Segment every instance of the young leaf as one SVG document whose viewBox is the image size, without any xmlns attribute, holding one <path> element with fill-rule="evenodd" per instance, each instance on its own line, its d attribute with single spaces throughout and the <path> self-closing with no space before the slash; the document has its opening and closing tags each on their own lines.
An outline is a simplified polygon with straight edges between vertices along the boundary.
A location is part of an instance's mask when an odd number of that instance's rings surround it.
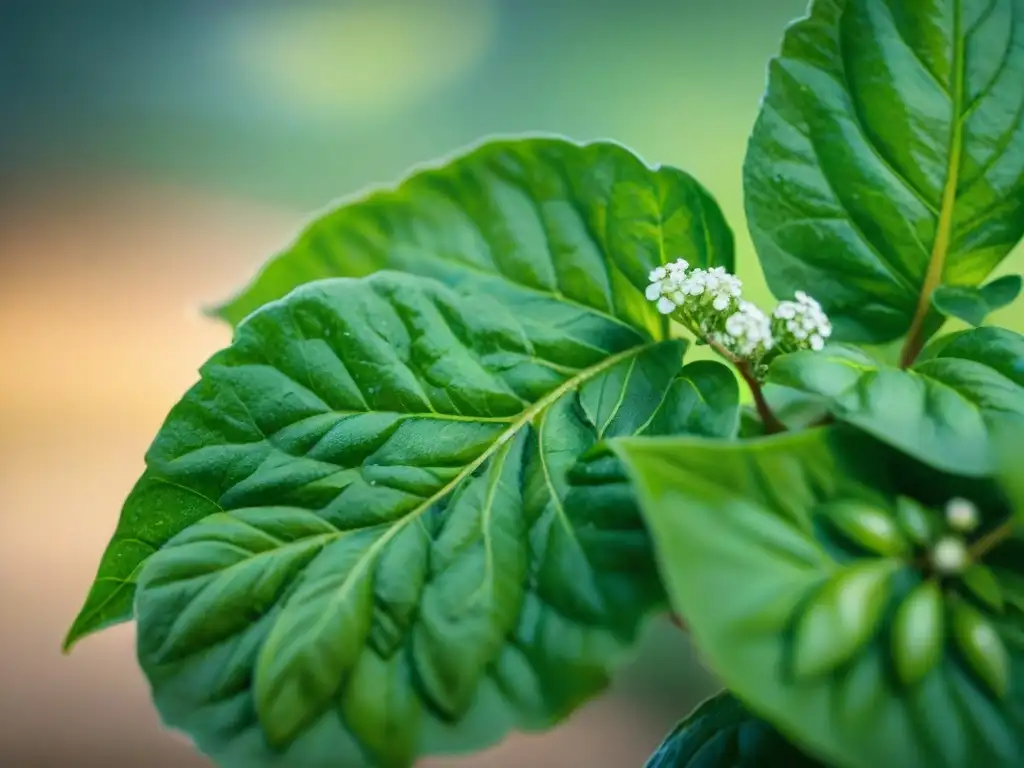
<svg viewBox="0 0 1024 768">
<path fill-rule="evenodd" d="M 832 671 L 859 653 L 876 631 L 888 602 L 890 591 L 890 579 L 899 561 L 878 559 L 871 559 L 848 567 L 834 575 L 798 615 L 794 637 L 794 673 L 801 678 L 815 677 Z"/>
<path fill-rule="evenodd" d="M 744 170 L 747 219 L 770 287 L 781 298 L 811 286 L 834 323 L 836 341 L 885 342 L 910 332 L 915 346 L 939 326 L 929 314 L 931 293 L 941 285 L 977 286 L 1021 239 L 1024 228 L 1024 90 L 1019 86 L 1024 72 L 1024 0 L 957 0 L 906 2 L 891 0 L 814 0 L 808 16 L 788 29 L 780 55 L 771 62 L 767 89 L 748 149 Z"/>
<path fill-rule="evenodd" d="M 1000 612 L 1004 609 L 1004 600 L 999 582 L 993 572 L 982 563 L 976 563 L 968 567 L 961 577 L 963 584 L 972 595 L 993 611 Z"/>
<path fill-rule="evenodd" d="M 328 277 L 359 277 L 385 268 L 433 277 L 462 292 L 486 293 L 528 315 L 553 296 L 565 304 L 598 310 L 654 334 L 666 322 L 642 296 L 650 269 L 666 261 L 684 257 L 694 267 L 723 266 L 733 271 L 733 236 L 718 207 L 705 189 L 686 173 L 666 166 L 652 169 L 621 145 L 603 142 L 582 145 L 555 137 L 494 140 L 446 161 L 443 165 L 419 169 L 392 189 L 382 189 L 335 206 L 312 221 L 292 244 L 272 259 L 239 295 L 214 310 L 232 325 L 263 304 L 308 281 Z"/>
<path fill-rule="evenodd" d="M 896 501 L 896 517 L 902 529 L 915 545 L 922 547 L 928 546 L 934 542 L 942 529 L 941 524 L 934 512 L 928 510 L 915 500 L 901 495 Z"/>
<path fill-rule="evenodd" d="M 960 651 L 972 669 L 998 697 L 1004 697 L 1009 683 L 1010 663 L 1007 651 L 994 626 L 984 615 L 961 600 L 953 600 L 951 604 L 951 617 L 952 633 Z"/>
<path fill-rule="evenodd" d="M 909 542 L 905 537 L 893 515 L 870 504 L 857 503 L 845 501 L 828 504 L 823 515 L 829 524 L 837 530 L 845 539 L 869 552 L 884 556 L 893 556 L 906 555 L 910 548 Z"/>
<path fill-rule="evenodd" d="M 1019 275 L 1006 275 L 980 287 L 966 286 L 939 286 L 932 295 L 932 304 L 937 311 L 946 316 L 955 317 L 973 326 L 981 326 L 989 315 L 1013 302 L 1021 292 L 1022 280 Z"/>
<path fill-rule="evenodd" d="M 464 297 L 427 278 L 383 272 L 361 280 L 343 279 L 314 282 L 256 312 L 238 327 L 234 343 L 203 366 L 201 380 L 172 411 L 148 456 L 148 477 L 160 478 L 147 507 L 127 508 L 119 536 L 126 536 L 159 512 L 162 527 L 149 542 L 159 550 L 142 565 L 136 594 L 139 658 L 166 724 L 188 731 L 202 750 L 226 765 L 409 765 L 420 754 L 480 748 L 511 729 L 547 727 L 604 687 L 619 656 L 633 643 L 642 620 L 663 602 L 657 581 L 636 569 L 647 537 L 607 535 L 624 527 L 610 504 L 579 510 L 569 491 L 568 473 L 579 457 L 602 439 L 632 434 L 664 418 L 677 425 L 698 409 L 680 372 L 683 342 L 654 340 L 603 314 L 579 308 L 557 344 L 551 331 L 483 296 Z M 214 507 L 197 523 L 194 507 L 178 508 L 183 494 Z M 139 569 L 123 560 L 103 567 Z M 727 405 L 734 425 L 738 402 Z"/>
<path fill-rule="evenodd" d="M 737 699 L 728 693 L 721 693 L 702 703 L 685 719 L 676 726 L 645 764 L 644 768 L 740 768 L 746 766 L 784 766 L 788 768 L 819 768 L 821 764 L 784 739 L 772 726 L 749 713 Z"/>
<path fill-rule="evenodd" d="M 769 381 L 818 396 L 835 418 L 849 423 L 937 468 L 964 474 L 990 474 L 994 468 L 992 429 L 1010 414 L 1024 415 L 1024 337 L 1009 330 L 986 327 L 955 334 L 952 339 L 940 339 L 908 370 L 882 366 L 855 348 L 836 345 L 819 352 L 800 352 L 776 358 L 769 371 Z"/>
<path fill-rule="evenodd" d="M 960 646 L 933 635 L 909 637 L 907 619 L 894 618 L 927 567 L 914 555 L 893 567 L 892 560 L 870 557 L 853 559 L 829 546 L 814 520 L 839 498 L 868 501 L 882 497 L 892 509 L 898 496 L 912 496 L 933 507 L 935 499 L 970 498 L 992 514 L 1007 515 L 993 482 L 942 474 L 921 465 L 846 427 L 836 426 L 742 442 L 715 442 L 693 438 L 621 438 L 611 443 L 626 464 L 653 539 L 659 567 L 675 612 L 684 617 L 703 656 L 729 689 L 755 712 L 828 763 L 853 768 L 959 768 L 965 765 L 1018 766 L 1024 758 L 1024 645 L 1014 639 L 1024 634 L 1024 616 L 985 616 L 983 627 L 994 632 L 1007 654 L 1003 667 L 976 624 L 959 628 Z M 852 637 L 838 666 L 811 676 L 796 676 L 802 662 L 800 621 L 823 584 L 857 564 L 889 574 L 883 591 L 873 575 L 864 589 L 844 590 L 834 613 L 854 632 L 836 637 Z M 917 681 L 911 686 L 902 681 L 890 660 L 902 653 L 903 672 Z M 1018 576 L 1024 573 L 1024 559 L 1007 557 L 1005 566 Z M 953 584 L 943 587 L 944 605 L 958 598 Z M 875 618 L 879 601 L 885 603 L 880 622 Z M 914 620 L 914 633 L 928 629 Z M 817 629 L 824 637 L 831 629 L 823 624 Z M 940 656 L 931 662 L 932 642 Z M 931 621 L 937 634 L 943 622 Z"/>
<path fill-rule="evenodd" d="M 942 651 L 945 640 L 943 593 L 938 583 L 932 579 L 922 582 L 912 589 L 900 603 L 893 619 L 892 632 L 892 656 L 895 670 L 901 682 L 909 686 L 915 685 L 929 673 L 942 658 Z"/>
</svg>

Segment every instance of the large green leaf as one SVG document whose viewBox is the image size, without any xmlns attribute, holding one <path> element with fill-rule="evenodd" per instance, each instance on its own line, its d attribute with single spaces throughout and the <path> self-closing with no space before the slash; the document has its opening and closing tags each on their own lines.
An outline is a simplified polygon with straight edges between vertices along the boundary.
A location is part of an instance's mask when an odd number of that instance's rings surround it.
<svg viewBox="0 0 1024 768">
<path fill-rule="evenodd" d="M 854 425 L 940 469 L 968 474 L 987 474 L 994 469 L 991 440 L 993 431 L 1010 415 L 1024 416 L 1024 337 L 1009 330 L 985 326 L 937 339 L 909 370 L 883 366 L 856 348 L 836 345 L 819 352 L 800 352 L 778 358 L 770 366 L 769 381 L 812 395 L 837 418 Z"/>
<path fill-rule="evenodd" d="M 333 276 L 359 276 L 387 267 L 437 277 L 461 293 L 498 302 L 514 312 L 540 354 L 570 368 L 593 353 L 590 336 L 603 333 L 613 345 L 665 338 L 668 324 L 642 295 L 651 267 L 683 256 L 696 265 L 732 267 L 733 237 L 713 199 L 689 175 L 670 168 L 650 169 L 623 147 L 605 142 L 583 146 L 559 139 L 500 140 L 482 146 L 444 166 L 418 171 L 394 190 L 380 191 L 325 213 L 310 224 L 291 247 L 274 259 L 246 291 L 218 311 L 234 324 L 261 305 L 310 280 Z M 127 500 L 118 530 L 106 553 L 96 581 L 65 642 L 66 649 L 83 636 L 131 617 L 136 567 L 164 541 L 185 526 L 217 510 L 216 502 L 189 489 L 173 486 L 161 474 L 147 472 Z M 165 505 L 176 514 L 155 514 Z"/>
<path fill-rule="evenodd" d="M 704 702 L 672 731 L 647 762 L 643 768 L 753 768 L 757 766 L 784 766 L 788 768 L 820 768 L 821 763 L 803 754 L 794 746 L 783 739 L 773 727 L 749 713 L 735 697 L 727 693 L 721 693 Z"/>
<path fill-rule="evenodd" d="M 273 258 L 247 288 L 215 311 L 234 325 L 256 308 L 306 282 L 325 277 L 362 276 L 384 268 L 432 276 L 461 291 L 486 293 L 525 313 L 533 313 L 550 298 L 600 311 L 654 334 L 664 321 L 642 295 L 651 267 L 683 257 L 695 266 L 733 266 L 733 237 L 713 199 L 690 175 L 669 167 L 651 169 L 621 145 L 601 142 L 583 145 L 556 138 L 494 140 L 447 161 L 444 165 L 417 170 L 393 189 L 383 189 L 340 204 L 315 218 L 289 247 Z"/>
<path fill-rule="evenodd" d="M 1009 509 L 992 481 L 939 474 L 846 427 L 831 427 L 742 442 L 713 442 L 696 438 L 625 438 L 611 442 L 627 465 L 655 543 L 660 568 L 675 609 L 684 616 L 705 659 L 738 697 L 787 736 L 828 763 L 853 768 L 960 768 L 968 764 L 1008 768 L 1024 761 L 1024 614 L 1016 609 L 1001 615 L 974 599 L 959 578 L 942 579 L 938 619 L 929 595 L 928 549 L 916 548 L 904 556 L 881 556 L 832 534 L 835 511 L 857 506 L 897 518 L 901 499 L 913 497 L 929 508 L 955 497 L 971 499 L 981 507 L 982 526 L 974 535 L 978 543 L 1007 519 Z M 1012 552 L 995 549 L 990 554 L 1001 580 L 1024 573 L 1020 547 Z"/>
<path fill-rule="evenodd" d="M 903 336 L 917 313 L 922 335 L 938 326 L 926 317 L 931 293 L 938 285 L 978 285 L 1024 235 L 1024 45 L 1024 0 L 814 0 L 808 17 L 788 28 L 780 55 L 771 62 L 767 92 L 749 146 L 744 172 L 747 217 L 770 287 L 779 296 L 790 297 L 796 289 L 812 290 L 831 316 L 839 341 L 880 342 Z"/>
<path fill-rule="evenodd" d="M 483 296 L 463 297 L 430 279 L 381 271 L 370 278 L 315 281 L 256 312 L 239 326 L 234 343 L 203 366 L 201 380 L 172 411 L 147 457 L 148 470 L 123 517 L 96 588 L 106 595 L 112 573 L 125 596 L 145 556 L 135 596 L 140 660 L 165 723 L 191 733 L 199 747 L 226 765 L 409 765 L 416 755 L 482 747 L 512 728 L 545 728 L 605 687 L 617 659 L 633 644 L 642 620 L 663 601 L 643 528 L 606 504 L 607 516 L 576 508 L 567 476 L 579 457 L 600 440 L 670 425 L 707 423 L 689 417 L 706 407 L 694 382 L 717 374 L 733 384 L 726 419 L 736 423 L 736 380 L 721 366 L 681 369 L 683 341 L 652 339 L 599 312 L 577 309 L 559 344 L 547 329 Z M 130 551 L 124 542 L 139 540 L 147 547 Z"/>
</svg>

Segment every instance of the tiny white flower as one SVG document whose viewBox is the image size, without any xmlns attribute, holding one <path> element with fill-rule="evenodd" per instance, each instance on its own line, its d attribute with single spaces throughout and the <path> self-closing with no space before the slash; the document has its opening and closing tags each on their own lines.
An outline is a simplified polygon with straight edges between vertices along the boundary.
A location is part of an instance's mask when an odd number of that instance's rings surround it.
<svg viewBox="0 0 1024 768">
<path fill-rule="evenodd" d="M 944 575 L 952 575 L 962 572 L 968 563 L 969 558 L 967 548 L 961 539 L 952 536 L 940 539 L 931 550 L 931 562 L 937 572 Z"/>
<path fill-rule="evenodd" d="M 672 300 L 663 296 L 657 300 L 656 306 L 659 312 L 666 315 L 670 314 L 676 310 L 677 306 Z"/>
<path fill-rule="evenodd" d="M 665 280 L 667 276 L 667 270 L 662 265 L 649 272 L 649 281 L 652 283 L 656 283 Z"/>
<path fill-rule="evenodd" d="M 731 352 L 739 357 L 747 359 L 759 358 L 772 348 L 774 341 L 772 336 L 770 320 L 759 308 L 749 302 L 740 300 L 735 313 L 727 318 L 724 328 L 725 332 L 721 340 L 722 344 Z"/>
<path fill-rule="evenodd" d="M 979 523 L 979 513 L 976 505 L 967 499 L 959 498 L 953 498 L 948 501 L 945 508 L 946 517 L 951 527 L 955 530 L 962 532 L 969 532 L 975 529 Z"/>
<path fill-rule="evenodd" d="M 650 301 L 657 301 L 661 296 L 663 287 L 661 281 L 656 281 L 647 286 L 645 293 L 646 298 Z"/>
<path fill-rule="evenodd" d="M 831 324 L 819 303 L 802 291 L 796 291 L 794 301 L 785 300 L 779 303 L 772 313 L 772 329 L 779 347 L 786 351 L 795 351 L 803 349 L 821 350 L 825 345 L 832 332 Z"/>
</svg>

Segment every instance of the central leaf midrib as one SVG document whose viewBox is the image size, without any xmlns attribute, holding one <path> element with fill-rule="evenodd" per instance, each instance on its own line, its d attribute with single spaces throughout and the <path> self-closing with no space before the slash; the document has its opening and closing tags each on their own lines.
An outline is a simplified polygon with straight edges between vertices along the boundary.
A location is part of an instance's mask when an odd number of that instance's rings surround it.
<svg viewBox="0 0 1024 768">
<path fill-rule="evenodd" d="M 378 551 L 382 547 L 407 524 L 416 519 L 448 494 L 500 450 L 503 445 L 534 419 L 567 393 L 577 388 L 587 381 L 623 361 L 634 357 L 662 342 L 655 341 L 628 349 L 610 356 L 593 366 L 583 370 L 546 394 L 525 410 L 511 423 L 509 427 L 496 437 L 492 444 L 476 458 L 470 462 L 450 481 L 419 505 L 397 520 L 391 528 L 379 539 L 380 546 L 374 545 L 373 552 Z"/>
<path fill-rule="evenodd" d="M 363 575 L 378 554 L 409 523 L 417 519 L 434 504 L 443 498 L 499 451 L 527 425 L 563 396 L 577 388 L 590 379 L 613 367 L 617 364 L 640 354 L 661 342 L 651 342 L 611 355 L 595 365 L 568 379 L 539 399 L 529 407 L 475 459 L 469 463 L 449 482 L 415 508 L 394 522 L 391 527 L 372 543 L 351 568 L 336 591 L 328 600 L 333 605 L 347 597 L 357 577 Z M 257 673 L 257 683 L 266 676 L 265 665 L 260 663 Z M 260 659 L 265 659 L 268 653 L 266 644 L 260 653 Z M 331 611 L 324 611 L 324 617 L 330 615 Z"/>
<path fill-rule="evenodd" d="M 924 341 L 924 324 L 930 312 L 932 292 L 941 284 L 944 275 L 946 259 L 948 255 L 959 182 L 962 151 L 964 118 L 963 111 L 965 71 L 965 40 L 962 31 L 962 0 L 953 0 L 953 49 L 951 95 L 951 129 L 945 181 L 932 249 L 904 350 L 900 360 L 903 368 L 913 363 Z"/>
</svg>

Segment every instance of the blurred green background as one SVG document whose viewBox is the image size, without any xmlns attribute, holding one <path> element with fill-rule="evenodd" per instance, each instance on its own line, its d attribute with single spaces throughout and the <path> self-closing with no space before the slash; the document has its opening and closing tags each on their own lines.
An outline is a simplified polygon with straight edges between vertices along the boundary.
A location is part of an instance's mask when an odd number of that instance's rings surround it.
<svg viewBox="0 0 1024 768">
<path fill-rule="evenodd" d="M 755 298 L 766 296 L 743 221 L 740 173 L 746 139 L 758 107 L 767 60 L 776 50 L 785 24 L 805 11 L 805 0 L 343 0 L 316 2 L 0 1 L 0 484 L 0 608 L 0 763 L 6 766 L 89 765 L 205 766 L 184 740 L 161 729 L 134 661 L 132 627 L 124 626 L 85 641 L 68 659 L 59 656 L 60 639 L 88 584 L 124 497 L 141 469 L 144 451 L 167 411 L 194 379 L 197 366 L 230 338 L 227 328 L 199 316 L 198 307 L 230 294 L 316 210 L 334 198 L 399 178 L 410 166 L 451 152 L 488 134 L 546 131 L 581 139 L 614 138 L 652 162 L 673 164 L 694 173 L 716 195 L 736 230 L 741 274 Z M 664 621 L 653 629 L 637 663 L 623 674 L 615 692 L 550 734 L 514 737 L 481 757 L 430 761 L 433 766 L 639 766 L 669 726 L 715 688 L 681 634 Z"/>
</svg>

